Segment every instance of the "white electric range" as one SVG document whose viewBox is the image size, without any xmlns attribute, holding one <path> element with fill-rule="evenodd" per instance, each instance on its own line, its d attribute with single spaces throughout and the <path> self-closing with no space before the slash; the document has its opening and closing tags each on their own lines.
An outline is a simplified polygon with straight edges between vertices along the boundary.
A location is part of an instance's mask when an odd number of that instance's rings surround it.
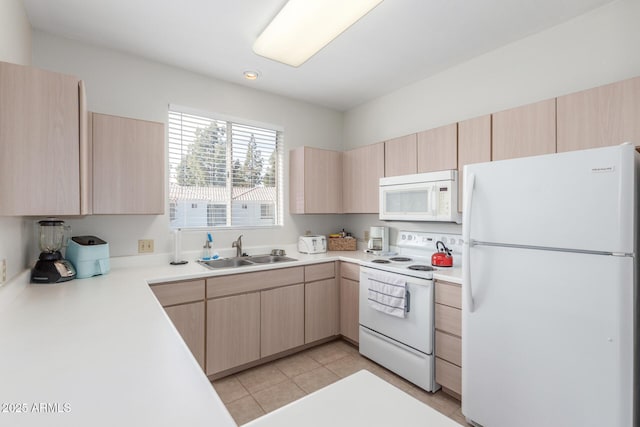
<svg viewBox="0 0 640 427">
<path fill-rule="evenodd" d="M 433 271 L 452 267 L 432 267 L 431 256 L 436 251 L 436 245 L 439 240 L 451 251 L 453 258 L 453 267 L 459 266 L 462 252 L 462 239 L 461 235 L 405 231 L 399 231 L 397 237 L 394 255 L 382 256 L 361 263 L 360 274 L 359 305 L 359 348 L 360 353 L 428 391 L 436 391 L 441 387 L 435 382 L 434 373 L 435 368 L 434 349 L 434 294 Z M 376 300 L 380 294 L 380 284 L 404 287 L 404 295 L 400 298 L 396 290 L 393 296 L 384 294 L 403 306 L 403 310 L 396 307 L 392 309 L 393 315 L 381 308 L 380 300 Z"/>
</svg>

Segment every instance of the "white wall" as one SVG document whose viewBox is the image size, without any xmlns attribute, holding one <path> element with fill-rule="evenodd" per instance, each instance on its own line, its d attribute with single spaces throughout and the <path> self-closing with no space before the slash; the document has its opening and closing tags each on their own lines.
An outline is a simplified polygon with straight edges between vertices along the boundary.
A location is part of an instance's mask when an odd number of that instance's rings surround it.
<svg viewBox="0 0 640 427">
<path fill-rule="evenodd" d="M 31 64 L 31 27 L 21 0 L 1 0 L 0 5 L 0 61 L 9 62 L 25 65 Z M 21 218 L 9 217 L 0 217 L 0 259 L 7 259 L 7 279 L 12 278 L 28 265 L 27 247 L 32 239 L 30 221 Z"/>
<path fill-rule="evenodd" d="M 373 143 L 525 104 L 566 94 L 640 75 L 640 0 L 618 0 L 570 21 L 478 57 L 431 77 L 364 104 L 345 113 L 343 141 L 346 149 Z M 360 237 L 364 226 L 374 225 L 377 219 L 374 215 L 351 215 L 347 224 Z M 450 225 L 390 223 L 395 230 L 403 228 L 453 232 Z"/>
<path fill-rule="evenodd" d="M 570 21 L 475 58 L 445 71 L 435 76 L 418 82 L 350 110 L 345 114 L 344 133 L 345 149 L 369 144 L 466 119 L 640 75 L 640 57 L 638 51 L 640 44 L 640 3 L 636 0 L 618 0 Z"/>
<path fill-rule="evenodd" d="M 332 149 L 342 149 L 342 113 L 336 111 L 207 77 L 122 53 L 35 31 L 33 35 L 33 60 L 34 66 L 75 75 L 86 81 L 88 110 L 104 113 L 163 122 L 167 122 L 167 107 L 169 103 L 284 127 L 285 150 L 298 146 L 307 145 Z M 155 239 L 155 252 L 172 252 L 172 246 L 167 205 L 164 216 L 94 216 L 66 221 L 72 226 L 73 234 L 94 234 L 110 242 L 111 256 L 137 254 L 137 240 L 144 238 Z M 339 216 L 289 216 L 288 211 L 288 173 L 285 172 L 285 227 L 262 230 L 220 231 L 214 233 L 215 248 L 230 248 L 237 235 L 243 233 L 246 246 L 294 243 L 300 233 L 306 230 L 328 233 L 341 226 Z M 206 236 L 204 232 L 183 234 L 183 245 L 185 250 L 201 248 Z M 288 152 L 285 158 L 284 170 L 288 172 Z"/>
</svg>

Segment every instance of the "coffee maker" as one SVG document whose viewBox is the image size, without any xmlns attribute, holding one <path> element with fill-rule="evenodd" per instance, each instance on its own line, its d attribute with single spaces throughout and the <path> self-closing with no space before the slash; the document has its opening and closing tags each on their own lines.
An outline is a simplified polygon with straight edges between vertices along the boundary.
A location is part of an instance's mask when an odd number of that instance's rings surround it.
<svg viewBox="0 0 640 427">
<path fill-rule="evenodd" d="M 369 239 L 367 245 L 367 252 L 372 253 L 377 255 L 381 255 L 389 252 L 389 237 L 388 228 L 384 226 L 371 226 L 369 233 Z"/>
<path fill-rule="evenodd" d="M 56 283 L 71 280 L 76 277 L 76 271 L 72 264 L 67 260 L 63 258 L 60 252 L 64 244 L 67 229 L 62 221 L 51 217 L 50 219 L 39 221 L 39 247 L 41 251 L 39 258 L 31 272 L 31 283 Z"/>
</svg>

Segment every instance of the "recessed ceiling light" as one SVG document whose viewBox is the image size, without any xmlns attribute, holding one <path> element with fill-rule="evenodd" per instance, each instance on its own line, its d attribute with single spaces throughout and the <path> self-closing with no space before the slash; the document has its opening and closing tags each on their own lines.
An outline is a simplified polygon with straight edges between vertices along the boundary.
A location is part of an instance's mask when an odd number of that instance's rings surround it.
<svg viewBox="0 0 640 427">
<path fill-rule="evenodd" d="M 371 10 L 383 0 L 289 0 L 258 38 L 253 46 L 253 50 L 256 54 L 296 67 L 301 65 Z"/>
<path fill-rule="evenodd" d="M 256 80 L 259 76 L 259 72 L 257 71 L 251 70 L 247 70 L 243 72 L 244 77 L 249 80 Z"/>
</svg>

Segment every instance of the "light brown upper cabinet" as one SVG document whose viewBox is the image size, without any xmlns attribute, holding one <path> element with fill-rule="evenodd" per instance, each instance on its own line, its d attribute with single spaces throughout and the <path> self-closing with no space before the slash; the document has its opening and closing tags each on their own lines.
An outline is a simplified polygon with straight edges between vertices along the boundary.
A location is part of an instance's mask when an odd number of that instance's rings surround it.
<svg viewBox="0 0 640 427">
<path fill-rule="evenodd" d="M 343 213 L 378 213 L 379 209 L 379 179 L 384 176 L 384 143 L 376 143 L 343 152 Z"/>
<path fill-rule="evenodd" d="M 417 173 L 417 162 L 416 158 L 417 148 L 417 134 L 412 134 L 390 140 L 384 143 L 384 147 L 385 177 Z"/>
<path fill-rule="evenodd" d="M 420 132 L 417 135 L 417 173 L 454 169 L 457 169 L 457 123 Z"/>
<path fill-rule="evenodd" d="M 556 102 L 555 98 L 499 112 L 492 115 L 492 160 L 499 160 L 545 154 L 556 152 Z"/>
<path fill-rule="evenodd" d="M 482 162 L 486 162 L 491 161 L 491 114 L 479 117 L 470 119 L 458 123 L 458 162 L 457 166 L 459 174 L 458 210 L 462 213 L 463 203 L 464 176 L 463 171 L 465 165 Z"/>
<path fill-rule="evenodd" d="M 92 124 L 93 175 L 93 214 L 164 214 L 164 178 L 165 164 L 164 160 L 165 146 L 164 124 L 102 114 L 93 113 Z"/>
<path fill-rule="evenodd" d="M 81 199 L 86 189 L 81 184 L 80 160 L 88 148 L 88 139 L 80 136 L 85 134 L 80 123 L 86 123 L 84 105 L 84 89 L 81 81 L 75 77 L 15 64 L 0 62 L 0 172 L 0 192 L 2 199 L 0 206 L 0 215 L 14 216 L 27 215 L 78 215 L 85 212 L 81 211 Z"/>
<path fill-rule="evenodd" d="M 308 147 L 298 147 L 290 151 L 290 172 L 289 176 L 290 206 L 290 214 L 311 214 L 342 213 L 342 152 Z"/>
<path fill-rule="evenodd" d="M 558 142 L 557 151 L 560 152 L 599 147 L 615 145 L 628 141 L 640 145 L 640 77 L 634 78 L 564 96 L 557 97 L 557 132 Z"/>
</svg>

